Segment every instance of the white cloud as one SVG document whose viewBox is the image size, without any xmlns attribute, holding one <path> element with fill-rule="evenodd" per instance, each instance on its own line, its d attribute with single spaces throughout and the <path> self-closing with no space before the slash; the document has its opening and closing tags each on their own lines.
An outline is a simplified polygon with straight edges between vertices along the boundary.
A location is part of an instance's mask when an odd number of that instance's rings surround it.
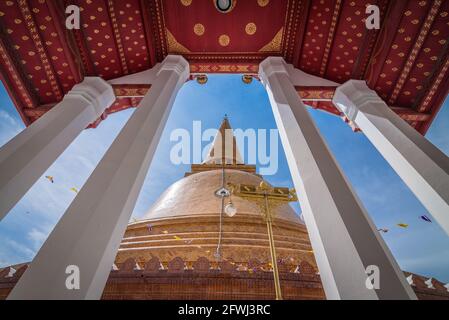
<svg viewBox="0 0 449 320">
<path fill-rule="evenodd" d="M 33 247 L 36 251 L 37 250 L 41 247 L 43 243 L 46 239 L 48 235 L 49 234 L 40 231 L 35 228 L 33 228 L 28 234 L 28 240 L 29 238 L 32 242 Z"/>
<path fill-rule="evenodd" d="M 3 120 L 7 122 L 10 126 L 19 127 L 20 127 L 19 123 L 10 115 L 6 112 L 4 110 L 0 110 L 0 120 Z"/>
<path fill-rule="evenodd" d="M 13 240 L 9 239 L 6 242 L 6 244 L 23 256 L 29 259 L 31 259 L 34 257 L 35 253 L 35 251 L 31 249 L 27 246 Z"/>
<path fill-rule="evenodd" d="M 437 116 L 427 134 L 427 138 L 439 148 L 447 155 L 449 155 L 449 142 L 448 125 L 447 125 L 449 117 L 449 96 L 440 112 Z"/>
<path fill-rule="evenodd" d="M 0 146 L 1 146 L 6 143 L 19 133 L 24 129 L 24 125 L 20 123 L 17 122 L 13 117 L 3 110 L 0 110 L 0 128 L 1 126 L 0 135 Z"/>
</svg>

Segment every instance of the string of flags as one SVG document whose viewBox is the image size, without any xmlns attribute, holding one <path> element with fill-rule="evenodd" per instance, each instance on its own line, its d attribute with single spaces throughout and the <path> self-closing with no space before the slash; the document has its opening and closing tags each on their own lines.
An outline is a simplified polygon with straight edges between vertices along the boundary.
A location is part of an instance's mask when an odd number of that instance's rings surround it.
<svg viewBox="0 0 449 320">
<path fill-rule="evenodd" d="M 54 177 L 50 175 L 46 175 L 45 178 L 46 179 L 51 183 L 53 184 L 55 183 L 55 179 Z M 70 187 L 70 191 L 74 192 L 76 194 L 80 193 L 79 192 L 79 191 L 76 187 L 72 187 L 71 189 Z"/>
<path fill-rule="evenodd" d="M 183 239 L 182 237 L 175 235 L 172 237 L 177 241 L 184 241 L 185 244 L 191 244 L 193 241 L 193 239 Z M 151 224 L 147 224 L 146 227 L 149 233 L 153 232 L 153 225 Z M 165 234 L 169 234 L 169 232 L 168 230 L 164 230 L 160 233 Z M 201 249 L 203 248 L 199 245 L 198 244 L 197 248 Z M 210 253 L 210 251 L 208 250 L 204 251 L 207 253 Z M 137 221 L 135 218 L 133 219 L 136 221 Z"/>
<path fill-rule="evenodd" d="M 238 267 L 237 269 L 241 271 L 245 271 L 245 270 L 251 273 L 255 272 L 257 268 L 253 268 L 245 267 L 241 264 L 237 264 L 232 261 L 228 261 L 233 265 L 237 265 Z M 184 239 L 181 237 L 177 235 L 173 235 L 173 239 L 177 241 L 183 241 L 187 244 L 191 244 L 193 241 L 193 239 Z M 283 259 L 280 258 L 278 261 L 280 263 L 286 263 L 289 259 L 292 263 L 296 260 L 292 257 Z M 211 253 L 211 251 L 204 248 L 200 245 L 196 245 L 195 247 L 201 250 L 204 250 L 204 253 L 209 254 Z M 146 227 L 149 232 L 153 232 L 153 225 L 147 223 Z M 163 234 L 167 234 L 171 233 L 167 230 L 164 230 L 160 232 Z M 271 269 L 272 267 L 271 262 L 267 263 Z M 313 253 L 313 250 L 308 251 L 312 253 Z"/>
<path fill-rule="evenodd" d="M 396 226 L 403 229 L 408 229 L 410 225 L 406 223 L 400 222 L 401 223 L 397 223 Z M 418 217 L 422 220 L 428 223 L 433 223 L 431 219 L 426 215 L 421 215 L 423 216 Z M 390 231 L 388 228 L 381 228 L 377 230 L 379 231 L 378 232 L 386 234 L 387 233 Z"/>
</svg>

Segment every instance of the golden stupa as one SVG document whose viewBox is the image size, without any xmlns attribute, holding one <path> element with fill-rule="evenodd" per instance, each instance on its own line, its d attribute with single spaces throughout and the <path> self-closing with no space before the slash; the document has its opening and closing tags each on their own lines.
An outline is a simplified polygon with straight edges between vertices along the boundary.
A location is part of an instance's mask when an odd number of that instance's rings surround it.
<svg viewBox="0 0 449 320">
<path fill-rule="evenodd" d="M 192 165 L 191 171 L 165 191 L 141 220 L 129 224 L 123 239 L 102 299 L 276 299 L 271 254 L 266 219 L 266 209 L 260 199 L 243 196 L 237 192 L 238 186 L 256 190 L 262 187 L 284 195 L 268 202 L 272 221 L 272 232 L 281 290 L 283 299 L 320 299 L 324 297 L 307 231 L 299 217 L 285 199 L 285 194 L 292 194 L 285 188 L 271 188 L 256 171 L 256 166 L 242 164 L 234 136 L 226 146 L 225 137 L 231 126 L 225 117 L 207 158 L 202 164 Z M 238 211 L 233 217 L 225 213 L 225 207 L 229 204 Z M 223 189 L 233 191 L 225 198 L 219 194 Z M 232 148 L 232 153 L 227 152 Z"/>
</svg>

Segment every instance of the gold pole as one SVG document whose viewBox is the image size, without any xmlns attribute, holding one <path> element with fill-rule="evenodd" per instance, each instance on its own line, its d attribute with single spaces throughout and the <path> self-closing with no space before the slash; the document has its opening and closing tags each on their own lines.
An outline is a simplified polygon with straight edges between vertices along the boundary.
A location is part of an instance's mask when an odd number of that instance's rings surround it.
<svg viewBox="0 0 449 320">
<path fill-rule="evenodd" d="M 269 243 L 271 256 L 273 270 L 274 282 L 275 286 L 276 300 L 282 300 L 282 295 L 280 282 L 276 254 L 274 242 L 274 238 L 272 226 L 272 220 L 271 213 L 269 209 L 268 201 L 268 197 L 266 192 L 264 192 L 266 217 L 267 227 L 267 231 L 269 239 Z"/>
</svg>

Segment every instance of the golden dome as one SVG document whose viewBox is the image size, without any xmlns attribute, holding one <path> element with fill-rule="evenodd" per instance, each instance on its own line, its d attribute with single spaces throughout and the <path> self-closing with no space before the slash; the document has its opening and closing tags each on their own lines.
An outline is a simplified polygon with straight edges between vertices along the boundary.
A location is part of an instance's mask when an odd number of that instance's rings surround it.
<svg viewBox="0 0 449 320">
<path fill-rule="evenodd" d="M 212 170 L 191 175 L 176 182 L 165 191 L 149 211 L 144 215 L 143 219 L 156 219 L 174 217 L 190 216 L 211 215 L 219 216 L 221 212 L 221 199 L 215 195 L 215 191 L 221 187 L 222 170 Z M 226 183 L 239 184 L 260 185 L 263 180 L 260 176 L 246 172 L 226 169 L 225 172 L 225 179 Z M 231 199 L 238 211 L 237 215 L 242 214 L 254 215 L 262 218 L 261 210 L 254 201 L 236 196 L 232 195 Z M 285 203 L 275 210 L 275 218 L 280 219 L 299 224 L 302 223 L 299 218 L 289 204 Z"/>
</svg>

